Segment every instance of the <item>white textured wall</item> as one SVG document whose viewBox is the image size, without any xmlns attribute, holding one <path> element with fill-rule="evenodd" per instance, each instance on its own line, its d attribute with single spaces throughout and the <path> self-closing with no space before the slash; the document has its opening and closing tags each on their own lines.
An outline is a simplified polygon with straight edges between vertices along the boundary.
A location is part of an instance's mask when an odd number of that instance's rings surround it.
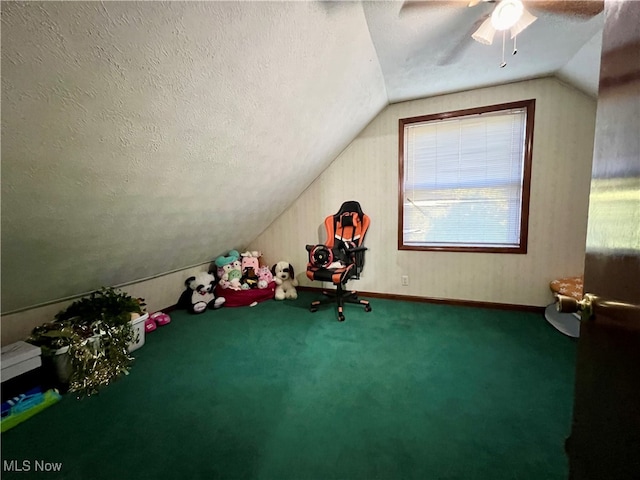
<svg viewBox="0 0 640 480">
<path fill-rule="evenodd" d="M 337 16 L 318 2 L 2 2 L 2 313 L 7 313 L 111 285 L 122 284 L 207 261 L 228 250 L 248 242 L 268 226 L 387 103 L 384 82 L 360 3 L 343 4 Z"/>
<path fill-rule="evenodd" d="M 304 274 L 307 259 L 304 244 L 319 242 L 318 230 L 326 215 L 335 213 L 344 200 L 358 199 L 372 220 L 366 243 L 370 249 L 363 277 L 351 286 L 364 291 L 522 305 L 542 306 L 553 301 L 548 286 L 549 281 L 560 276 L 580 274 L 583 268 L 596 104 L 594 99 L 552 78 L 546 78 L 390 105 L 367 126 L 360 134 L 289 208 L 251 244 L 251 248 L 262 250 L 269 261 L 290 260 L 302 285 L 311 285 Z M 536 98 L 528 251 L 527 255 L 471 253 L 397 251 L 398 174 L 398 119 L 518 100 Z M 400 278 L 405 274 L 410 276 L 410 286 L 401 287 Z"/>
<path fill-rule="evenodd" d="M 184 281 L 189 277 L 199 272 L 208 270 L 208 263 L 203 265 L 193 267 L 121 287 L 119 289 L 135 298 L 144 298 L 149 313 L 154 312 L 175 305 L 184 288 Z M 74 299 L 52 303 L 7 315 L 2 315 L 1 342 L 3 346 L 26 338 L 34 327 L 53 320 L 56 314 L 68 306 Z"/>
</svg>

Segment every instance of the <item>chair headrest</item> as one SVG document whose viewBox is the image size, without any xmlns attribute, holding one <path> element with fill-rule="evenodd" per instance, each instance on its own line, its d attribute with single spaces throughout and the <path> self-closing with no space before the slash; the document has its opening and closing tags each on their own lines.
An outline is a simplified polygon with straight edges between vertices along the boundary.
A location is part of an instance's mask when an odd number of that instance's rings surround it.
<svg viewBox="0 0 640 480">
<path fill-rule="evenodd" d="M 339 220 L 342 226 L 345 227 L 349 227 L 354 226 L 353 216 L 352 216 L 348 214 L 343 214 L 340 218 Z"/>
<path fill-rule="evenodd" d="M 339 216 L 345 213 L 349 212 L 353 212 L 357 213 L 360 217 L 364 214 L 358 201 L 346 201 L 341 205 L 340 209 L 336 215 Z"/>
</svg>

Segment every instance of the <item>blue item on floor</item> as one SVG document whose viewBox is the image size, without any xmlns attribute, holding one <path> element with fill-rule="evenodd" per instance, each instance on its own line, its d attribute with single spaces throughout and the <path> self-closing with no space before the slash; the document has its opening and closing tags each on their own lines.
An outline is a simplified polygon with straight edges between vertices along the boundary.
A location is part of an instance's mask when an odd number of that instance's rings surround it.
<svg viewBox="0 0 640 480">
<path fill-rule="evenodd" d="M 2 417 L 0 423 L 0 431 L 4 432 L 12 428 L 30 418 L 51 405 L 60 401 L 61 395 L 56 391 L 52 389 L 43 393 L 34 389 L 26 393 L 8 401 L 2 404 Z M 5 404 L 7 404 L 8 410 L 6 410 Z"/>
<path fill-rule="evenodd" d="M 44 397 L 40 387 L 36 387 L 28 391 L 6 401 L 1 404 L 1 413 L 2 419 L 12 413 L 20 413 L 25 411 L 32 407 L 33 407 L 44 401 Z"/>
</svg>

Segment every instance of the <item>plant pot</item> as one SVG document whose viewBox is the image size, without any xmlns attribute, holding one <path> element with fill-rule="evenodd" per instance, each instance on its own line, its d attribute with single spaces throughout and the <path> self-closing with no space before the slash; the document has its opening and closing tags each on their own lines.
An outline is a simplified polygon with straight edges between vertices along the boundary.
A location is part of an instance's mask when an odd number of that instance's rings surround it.
<svg viewBox="0 0 640 480">
<path fill-rule="evenodd" d="M 61 391 L 67 392 L 73 371 L 71 359 L 68 353 L 69 347 L 65 346 L 55 351 L 54 355 L 47 357 L 44 361 L 51 377 L 53 385 Z M 148 318 L 148 313 L 131 320 L 130 323 L 134 333 L 134 339 L 129 343 L 128 351 L 132 352 L 143 346 L 145 342 L 145 322 Z M 89 339 L 89 343 L 100 343 L 100 336 L 97 335 Z"/>
<path fill-rule="evenodd" d="M 138 349 L 144 345 L 145 341 L 145 321 L 149 318 L 149 314 L 145 313 L 144 315 L 134 318 L 130 321 L 134 334 L 133 340 L 129 343 L 128 351 L 131 352 Z"/>
<path fill-rule="evenodd" d="M 68 353 L 69 346 L 65 346 L 53 352 L 42 356 L 43 382 L 44 389 L 48 389 L 52 388 L 56 389 L 61 393 L 66 393 L 69 387 L 71 377 L 73 370 L 71 359 Z"/>
<path fill-rule="evenodd" d="M 55 351 L 54 355 L 50 357 L 51 366 L 50 367 L 54 376 L 55 382 L 55 386 L 60 390 L 66 392 L 69 386 L 70 380 L 73 373 L 73 367 L 69 353 L 68 355 L 69 346 L 65 346 Z M 99 342 L 99 336 L 90 337 L 90 343 Z"/>
<path fill-rule="evenodd" d="M 71 359 L 68 354 L 69 347 L 67 346 L 57 350 L 51 358 L 56 380 L 59 385 L 68 385 L 72 374 L 72 368 Z"/>
</svg>

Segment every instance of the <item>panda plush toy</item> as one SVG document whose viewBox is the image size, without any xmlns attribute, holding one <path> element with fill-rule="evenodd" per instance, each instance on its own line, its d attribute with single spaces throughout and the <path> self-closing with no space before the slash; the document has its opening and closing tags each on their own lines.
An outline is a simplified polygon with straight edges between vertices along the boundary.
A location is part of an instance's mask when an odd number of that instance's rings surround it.
<svg viewBox="0 0 640 480">
<path fill-rule="evenodd" d="M 216 279 L 212 274 L 203 272 L 188 278 L 185 282 L 186 288 L 180 297 L 176 306 L 181 309 L 185 309 L 192 313 L 201 313 L 210 308 L 216 309 L 221 307 L 225 301 L 225 297 L 216 297 L 214 293 L 214 288 L 216 284 Z"/>
</svg>

